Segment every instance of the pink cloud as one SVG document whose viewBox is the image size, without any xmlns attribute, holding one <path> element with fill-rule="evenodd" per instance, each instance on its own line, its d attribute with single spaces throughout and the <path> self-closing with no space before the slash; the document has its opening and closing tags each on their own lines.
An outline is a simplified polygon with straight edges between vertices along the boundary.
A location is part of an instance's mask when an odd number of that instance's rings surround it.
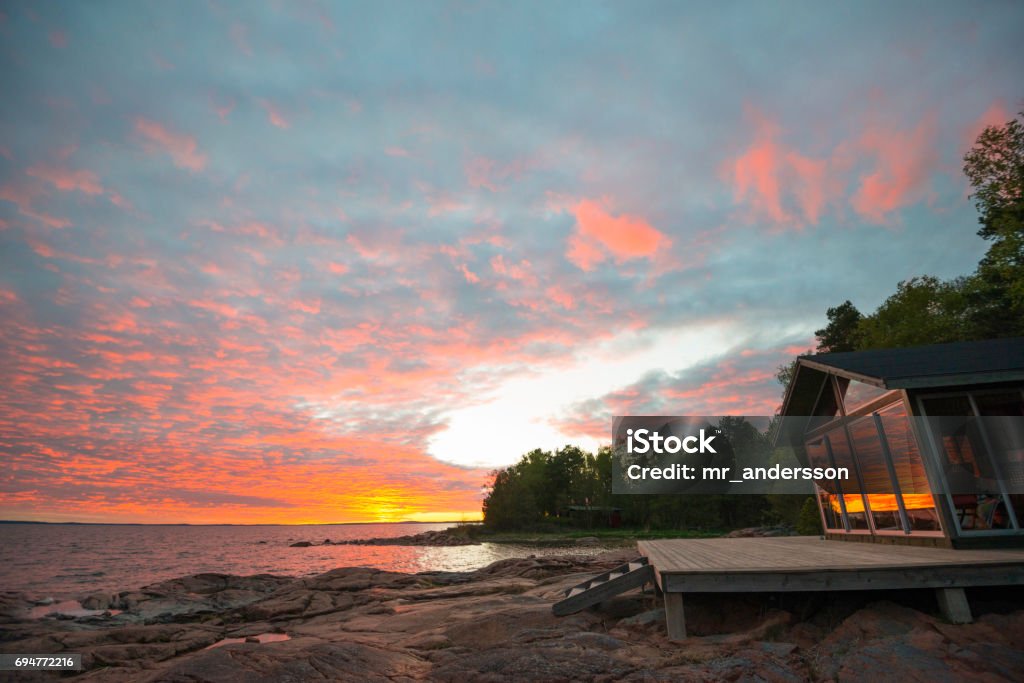
<svg viewBox="0 0 1024 683">
<path fill-rule="evenodd" d="M 815 224 L 819 221 L 824 207 L 834 188 L 829 176 L 829 164 L 827 160 L 810 158 L 776 141 L 781 132 L 779 126 L 754 109 L 748 109 L 747 117 L 751 120 L 755 131 L 755 141 L 739 156 L 725 165 L 726 176 L 733 184 L 735 202 L 748 205 L 751 219 L 767 221 L 777 226 L 799 229 L 808 223 Z"/>
<path fill-rule="evenodd" d="M 48 36 L 49 41 L 52 46 L 59 49 L 67 48 L 68 42 L 67 34 L 62 31 L 56 30 L 50 32 Z"/>
<path fill-rule="evenodd" d="M 388 146 L 384 151 L 386 155 L 393 157 L 398 157 L 407 158 L 411 157 L 410 152 L 404 148 L 399 146 Z"/>
<path fill-rule="evenodd" d="M 287 129 L 290 128 L 290 123 L 279 109 L 271 102 L 266 100 L 262 100 L 261 103 L 267 113 L 270 123 L 276 127 L 283 129 Z"/>
<path fill-rule="evenodd" d="M 1013 118 L 1008 112 L 1004 104 L 1001 100 L 995 100 L 984 113 L 969 125 L 965 131 L 962 142 L 962 147 L 965 151 L 973 146 L 978 136 L 989 126 L 999 126 L 1004 124 Z"/>
<path fill-rule="evenodd" d="M 308 301 L 296 300 L 289 304 L 289 308 L 311 315 L 316 315 L 320 313 L 321 307 L 321 303 L 320 299 L 313 299 Z"/>
<path fill-rule="evenodd" d="M 605 260 L 605 255 L 597 246 L 575 234 L 569 238 L 566 256 L 568 260 L 581 269 L 585 271 L 590 271 L 599 263 Z"/>
<path fill-rule="evenodd" d="M 851 205 L 860 216 L 876 224 L 886 224 L 893 211 L 919 200 L 928 193 L 928 178 L 937 161 L 937 154 L 933 143 L 936 132 L 934 117 L 927 117 L 912 131 L 895 130 L 873 126 L 867 129 L 858 142 L 859 149 L 875 156 L 876 164 L 871 172 L 861 176 L 859 188 L 851 200 Z"/>
<path fill-rule="evenodd" d="M 553 285 L 546 289 L 545 293 L 550 300 L 568 310 L 576 309 L 576 303 L 574 297 L 561 287 Z"/>
<path fill-rule="evenodd" d="M 46 181 L 58 189 L 64 191 L 77 191 L 91 195 L 103 194 L 104 190 L 97 176 L 94 172 L 85 169 L 73 170 L 54 166 L 42 165 L 36 165 L 26 170 L 27 175 Z"/>
<path fill-rule="evenodd" d="M 72 223 L 65 218 L 56 217 L 35 209 L 32 203 L 39 191 L 19 185 L 5 185 L 0 187 L 0 200 L 9 201 L 17 206 L 20 214 L 30 217 L 54 229 L 69 227 Z"/>
<path fill-rule="evenodd" d="M 786 159 L 795 176 L 793 190 L 805 218 L 812 224 L 817 224 L 819 220 L 827 198 L 827 189 L 829 181 L 826 175 L 828 163 L 824 160 L 816 160 L 801 156 L 794 152 L 787 154 Z"/>
<path fill-rule="evenodd" d="M 200 171 L 206 166 L 206 155 L 199 151 L 196 141 L 193 137 L 171 131 L 159 123 L 145 118 L 140 117 L 135 119 L 135 129 L 146 141 L 150 151 L 158 150 L 168 154 L 176 166 L 193 171 Z"/>
<path fill-rule="evenodd" d="M 474 283 L 479 283 L 481 279 L 464 264 L 460 264 L 459 269 L 463 275 L 467 282 Z"/>
<path fill-rule="evenodd" d="M 653 227 L 642 218 L 624 214 L 615 217 L 598 202 L 585 199 L 576 204 L 573 210 L 576 220 L 576 233 L 569 238 L 567 258 L 583 270 L 591 270 L 596 263 L 604 260 L 606 254 L 612 256 L 619 263 L 632 259 L 643 258 L 653 260 L 660 249 L 668 248 L 671 244 L 669 238 Z"/>
<path fill-rule="evenodd" d="M 347 265 L 340 263 L 334 262 L 330 262 L 326 265 L 328 269 L 331 273 L 340 275 L 346 273 L 349 269 Z"/>
<path fill-rule="evenodd" d="M 491 259 L 490 264 L 495 273 L 513 280 L 534 282 L 536 280 L 530 272 L 530 262 L 524 259 L 517 264 L 513 263 L 506 263 L 503 255 L 499 254 Z"/>
</svg>

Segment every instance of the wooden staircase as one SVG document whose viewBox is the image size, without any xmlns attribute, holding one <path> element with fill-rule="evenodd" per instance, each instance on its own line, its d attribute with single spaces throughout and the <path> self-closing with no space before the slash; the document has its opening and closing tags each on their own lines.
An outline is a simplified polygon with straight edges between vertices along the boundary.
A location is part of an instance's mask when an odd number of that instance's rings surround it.
<svg viewBox="0 0 1024 683">
<path fill-rule="evenodd" d="M 641 557 L 568 589 L 565 593 L 566 597 L 552 606 L 554 616 L 566 616 L 600 603 L 614 596 L 643 585 L 654 580 L 654 571 L 646 557 Z"/>
</svg>

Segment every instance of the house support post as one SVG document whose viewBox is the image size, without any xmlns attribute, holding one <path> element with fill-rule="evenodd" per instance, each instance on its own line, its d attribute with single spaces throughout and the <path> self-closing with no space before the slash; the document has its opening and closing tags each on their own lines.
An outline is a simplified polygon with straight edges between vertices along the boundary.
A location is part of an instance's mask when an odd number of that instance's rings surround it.
<svg viewBox="0 0 1024 683">
<path fill-rule="evenodd" d="M 964 624 L 973 622 L 970 607 L 963 588 L 937 588 L 935 591 L 939 607 L 942 614 L 949 622 L 956 624 Z"/>
<path fill-rule="evenodd" d="M 674 641 L 686 640 L 686 628 L 682 593 L 676 592 L 665 592 L 664 597 L 668 638 Z"/>
</svg>

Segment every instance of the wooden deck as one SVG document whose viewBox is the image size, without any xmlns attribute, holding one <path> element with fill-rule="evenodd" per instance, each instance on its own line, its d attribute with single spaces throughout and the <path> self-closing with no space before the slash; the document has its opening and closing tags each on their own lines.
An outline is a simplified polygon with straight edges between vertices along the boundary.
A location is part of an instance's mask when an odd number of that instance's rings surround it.
<svg viewBox="0 0 1024 683">
<path fill-rule="evenodd" d="M 828 541 L 813 537 L 771 537 L 760 538 L 675 539 L 638 542 L 638 548 L 654 568 L 655 580 L 665 595 L 669 637 L 680 639 L 685 637 L 682 603 L 683 592 L 756 592 L 864 590 L 936 588 L 939 605 L 946 617 L 956 623 L 969 622 L 971 617 L 963 587 L 1024 585 L 1024 549 L 960 550 L 897 545 Z"/>
</svg>

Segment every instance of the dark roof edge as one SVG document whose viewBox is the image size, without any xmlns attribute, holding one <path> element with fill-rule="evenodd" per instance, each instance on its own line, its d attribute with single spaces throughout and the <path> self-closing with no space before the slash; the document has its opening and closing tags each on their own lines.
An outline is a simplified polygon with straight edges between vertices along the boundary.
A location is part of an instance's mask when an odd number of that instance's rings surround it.
<svg viewBox="0 0 1024 683">
<path fill-rule="evenodd" d="M 887 386 L 885 382 L 880 378 L 864 375 L 813 360 L 814 356 L 800 356 L 798 359 L 798 366 L 805 365 L 812 368 L 829 374 L 836 375 L 855 380 L 881 388 L 899 388 L 894 386 Z"/>
</svg>

